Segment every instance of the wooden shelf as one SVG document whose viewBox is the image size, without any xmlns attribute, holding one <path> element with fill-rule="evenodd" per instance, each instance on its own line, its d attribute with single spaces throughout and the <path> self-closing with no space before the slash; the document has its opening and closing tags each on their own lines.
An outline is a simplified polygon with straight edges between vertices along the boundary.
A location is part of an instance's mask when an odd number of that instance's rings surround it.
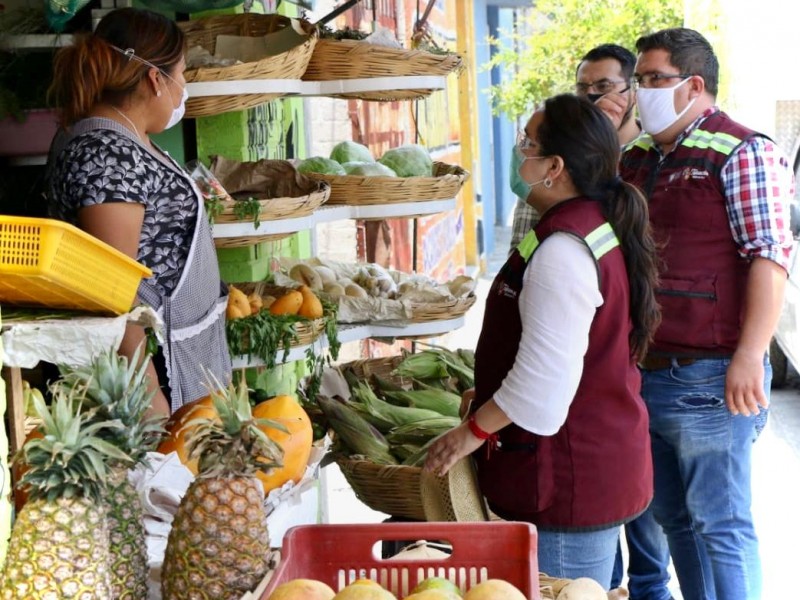
<svg viewBox="0 0 800 600">
<path fill-rule="evenodd" d="M 399 203 L 367 205 L 343 205 L 323 206 L 307 217 L 272 220 L 262 220 L 258 228 L 251 222 L 213 224 L 213 238 L 226 238 L 291 233 L 312 228 L 318 224 L 347 219 L 362 219 L 366 220 L 405 217 L 425 216 L 455 209 L 457 200 L 453 199 Z"/>
<path fill-rule="evenodd" d="M 465 320 L 463 316 L 458 318 L 420 323 L 399 322 L 395 323 L 346 324 L 340 324 L 338 338 L 341 343 L 345 343 L 370 338 L 397 338 L 418 337 L 442 335 L 464 326 Z M 281 362 L 290 362 L 305 359 L 305 352 L 311 345 L 318 349 L 327 348 L 327 339 L 324 335 L 312 344 L 292 347 L 285 361 Z M 237 356 L 232 359 L 234 369 L 264 366 L 264 362 L 256 357 Z M 282 351 L 278 352 L 278 358 L 282 358 Z"/>
</svg>

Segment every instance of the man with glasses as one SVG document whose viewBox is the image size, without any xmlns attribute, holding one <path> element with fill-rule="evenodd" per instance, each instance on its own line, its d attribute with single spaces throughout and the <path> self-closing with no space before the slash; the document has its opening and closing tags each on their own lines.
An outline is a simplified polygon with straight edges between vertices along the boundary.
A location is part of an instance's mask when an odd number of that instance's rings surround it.
<svg viewBox="0 0 800 600">
<path fill-rule="evenodd" d="M 737 123 L 717 108 L 718 63 L 710 43 L 696 31 L 676 27 L 645 36 L 637 41 L 638 58 L 635 70 L 638 109 L 644 134 L 628 147 L 621 160 L 621 177 L 645 191 L 663 266 L 658 294 L 663 320 L 642 363 L 643 395 L 649 411 L 655 475 L 654 516 L 666 532 L 684 600 L 753 600 L 761 597 L 761 574 L 757 539 L 751 516 L 751 449 L 766 416 L 771 376 L 767 349 L 781 309 L 792 237 L 789 230 L 788 200 L 793 196 L 793 177 L 787 158 L 769 139 Z"/>
<path fill-rule="evenodd" d="M 633 116 L 635 105 L 635 98 L 632 86 L 632 79 L 636 58 L 629 50 L 614 44 L 604 44 L 594 48 L 584 55 L 576 70 L 575 94 L 584 96 L 597 103 L 600 108 L 607 112 L 617 126 L 621 145 L 626 145 L 640 134 L 639 126 Z M 512 190 L 519 196 L 514 213 L 510 251 L 514 250 L 524 237 L 538 221 L 538 213 L 526 203 L 524 186 L 515 185 L 516 174 L 511 172 Z"/>
</svg>

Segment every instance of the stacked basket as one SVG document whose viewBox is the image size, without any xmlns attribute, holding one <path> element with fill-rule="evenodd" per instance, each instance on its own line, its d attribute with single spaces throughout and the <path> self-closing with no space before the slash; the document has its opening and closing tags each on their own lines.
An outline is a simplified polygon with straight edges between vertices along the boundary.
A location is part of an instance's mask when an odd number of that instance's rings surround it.
<svg viewBox="0 0 800 600">
<path fill-rule="evenodd" d="M 307 37 L 304 42 L 286 51 L 257 61 L 224 67 L 204 67 L 187 70 L 184 75 L 187 83 L 266 79 L 300 79 L 305 72 L 318 38 L 317 29 L 305 20 L 294 20 L 278 15 L 263 15 L 246 13 L 234 15 L 221 15 L 179 23 L 186 35 L 188 49 L 199 45 L 214 55 L 218 35 L 258 37 L 279 32 L 292 27 L 293 21 L 299 24 Z M 278 93 L 252 93 L 248 94 L 210 96 L 191 98 L 186 103 L 186 116 L 191 117 L 206 116 L 252 108 L 284 94 Z"/>
<path fill-rule="evenodd" d="M 440 200 L 455 198 L 463 185 L 469 177 L 469 173 L 459 166 L 434 161 L 432 177 L 406 177 L 332 175 L 313 173 L 305 173 L 308 177 L 329 183 L 332 188 L 328 204 L 356 205 L 387 204 Z"/>
<path fill-rule="evenodd" d="M 462 58 L 456 54 L 436 54 L 421 50 L 410 50 L 380 46 L 363 41 L 323 39 L 317 43 L 303 78 L 308 81 L 320 81 L 403 76 L 445 76 L 462 66 Z M 406 89 L 404 90 L 384 90 L 372 92 L 359 92 L 334 94 L 339 97 L 381 101 L 411 100 L 427 96 L 434 90 L 430 89 Z"/>
</svg>

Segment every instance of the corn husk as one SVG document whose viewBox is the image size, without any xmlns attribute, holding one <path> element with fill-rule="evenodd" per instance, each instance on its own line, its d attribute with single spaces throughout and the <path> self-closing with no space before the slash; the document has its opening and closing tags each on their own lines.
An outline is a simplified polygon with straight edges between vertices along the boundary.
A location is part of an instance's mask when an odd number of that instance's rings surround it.
<svg viewBox="0 0 800 600">
<path fill-rule="evenodd" d="M 351 454 L 364 456 L 369 460 L 378 464 L 397 464 L 397 460 L 390 454 L 388 441 L 383 435 L 352 408 L 334 399 L 319 395 L 316 400 L 325 414 L 331 427 L 344 445 Z"/>
<path fill-rule="evenodd" d="M 354 398 L 360 403 L 359 411 L 370 423 L 383 432 L 387 432 L 395 427 L 409 424 L 428 419 L 439 417 L 441 413 L 420 408 L 393 405 L 378 398 L 368 384 L 361 382 L 352 390 Z"/>
<path fill-rule="evenodd" d="M 443 416 L 432 419 L 429 419 L 397 427 L 390 432 L 386 437 L 386 439 L 392 447 L 403 444 L 414 444 L 423 445 L 427 443 L 432 439 L 444 433 L 457 426 L 461 423 L 460 419 L 456 417 L 450 417 Z"/>
<path fill-rule="evenodd" d="M 461 400 L 459 396 L 448 391 L 437 389 L 422 389 L 416 390 L 397 392 L 385 392 L 384 395 L 389 401 L 411 407 L 433 411 L 439 415 L 451 417 L 458 417 Z"/>
</svg>

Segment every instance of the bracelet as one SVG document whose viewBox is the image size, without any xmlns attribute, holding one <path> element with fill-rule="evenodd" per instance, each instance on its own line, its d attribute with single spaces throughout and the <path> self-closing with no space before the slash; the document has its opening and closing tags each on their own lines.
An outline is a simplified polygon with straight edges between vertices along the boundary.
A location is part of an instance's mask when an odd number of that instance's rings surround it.
<svg viewBox="0 0 800 600">
<path fill-rule="evenodd" d="M 468 418 L 467 424 L 470 431 L 475 437 L 483 441 L 488 441 L 486 448 L 486 458 L 489 458 L 492 450 L 496 450 L 501 447 L 498 434 L 496 433 L 490 433 L 484 430 L 478 425 L 474 414 Z"/>
<path fill-rule="evenodd" d="M 491 434 L 482 429 L 477 423 L 475 415 L 474 414 L 469 417 L 467 424 L 470 430 L 473 435 L 477 438 L 481 440 L 489 440 L 496 436 L 496 434 Z"/>
</svg>

